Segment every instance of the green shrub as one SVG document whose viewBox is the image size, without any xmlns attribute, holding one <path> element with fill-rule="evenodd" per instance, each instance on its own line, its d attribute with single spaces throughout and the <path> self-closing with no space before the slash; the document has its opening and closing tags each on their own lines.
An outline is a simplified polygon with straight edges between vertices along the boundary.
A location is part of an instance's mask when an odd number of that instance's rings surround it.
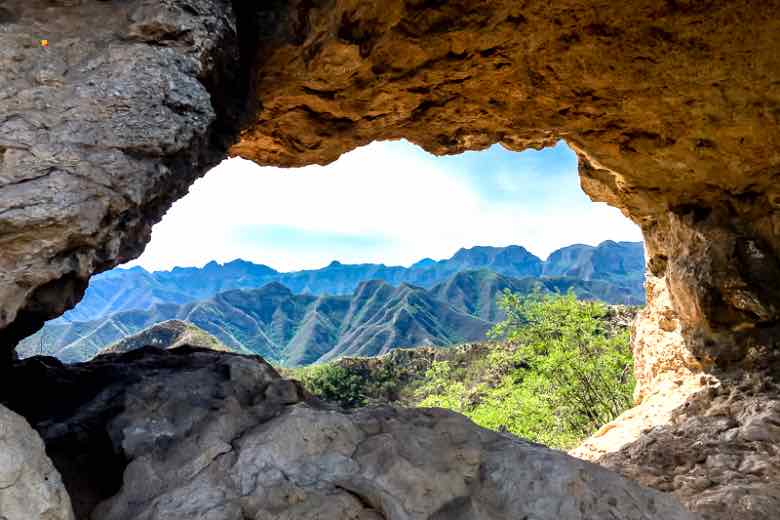
<svg viewBox="0 0 780 520">
<path fill-rule="evenodd" d="M 524 384 L 532 389 L 545 402 L 566 430 L 578 435 L 586 436 L 631 406 L 634 385 L 633 374 L 633 362 L 629 346 L 628 330 L 609 335 L 605 320 L 607 309 L 605 304 L 593 301 L 578 301 L 572 291 L 565 295 L 535 294 L 525 297 L 505 292 L 499 303 L 508 317 L 491 331 L 494 336 L 500 337 L 517 346 L 518 355 L 528 366 L 521 375 Z"/>
<path fill-rule="evenodd" d="M 630 406 L 634 387 L 633 369 L 627 331 L 621 326 L 608 326 L 606 305 L 596 302 L 578 301 L 572 292 L 565 294 L 533 294 L 527 297 L 504 292 L 498 303 L 507 317 L 490 332 L 496 342 L 443 351 L 423 374 L 413 362 L 380 363 L 369 369 L 365 363 L 352 364 L 353 370 L 336 362 L 287 371 L 289 375 L 298 379 L 314 394 L 347 407 L 363 406 L 368 402 L 390 402 L 399 400 L 407 405 L 445 408 L 464 414 L 483 427 L 504 431 L 553 447 L 565 449 L 572 447 Z M 412 360 L 412 355 L 395 358 Z"/>
<path fill-rule="evenodd" d="M 328 363 L 295 370 L 294 376 L 313 394 L 324 399 L 338 402 L 344 407 L 355 407 L 365 404 L 365 395 L 364 391 L 365 381 L 358 375 L 339 365 Z"/>
<path fill-rule="evenodd" d="M 480 363 L 480 379 L 456 377 L 449 361 L 438 362 L 425 374 L 425 382 L 419 389 L 420 406 L 443 407 L 465 414 L 484 427 L 504 431 L 557 448 L 572 447 L 630 406 L 633 390 L 632 362 L 627 331 L 611 335 L 605 325 L 606 305 L 596 302 L 578 301 L 572 292 L 565 295 L 554 294 L 522 296 L 505 292 L 498 303 L 507 317 L 491 331 L 491 336 L 504 341 L 503 346 L 494 348 Z"/>
</svg>

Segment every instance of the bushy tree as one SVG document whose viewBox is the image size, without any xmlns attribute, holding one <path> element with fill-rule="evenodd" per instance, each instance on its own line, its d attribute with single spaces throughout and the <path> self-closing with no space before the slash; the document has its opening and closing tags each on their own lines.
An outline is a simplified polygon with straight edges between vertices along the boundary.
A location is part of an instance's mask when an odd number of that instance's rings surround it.
<svg viewBox="0 0 780 520">
<path fill-rule="evenodd" d="M 308 367 L 298 370 L 295 376 L 313 394 L 324 399 L 337 402 L 346 407 L 355 407 L 365 404 L 364 386 L 365 382 L 360 376 L 339 365 L 328 363 Z"/>
<path fill-rule="evenodd" d="M 505 292 L 498 302 L 507 317 L 490 332 L 497 341 L 484 348 L 454 353 L 434 362 L 423 376 L 410 377 L 407 368 L 388 364 L 367 375 L 333 363 L 296 369 L 289 374 L 299 379 L 314 394 L 349 407 L 362 406 L 369 401 L 393 399 L 402 394 L 411 397 L 406 401 L 411 405 L 446 408 L 466 415 L 483 427 L 504 431 L 557 448 L 569 449 L 630 406 L 634 386 L 632 360 L 628 343 L 628 333 L 620 327 L 608 326 L 608 306 L 598 302 L 578 301 L 574 293 L 519 295 Z"/>
<path fill-rule="evenodd" d="M 572 291 L 564 295 L 535 293 L 529 296 L 505 293 L 498 302 L 507 317 L 490 332 L 495 337 L 503 338 L 516 348 L 516 354 L 525 366 L 516 376 L 522 386 L 544 404 L 551 414 L 549 425 L 567 436 L 584 437 L 614 418 L 631 405 L 634 384 L 633 367 L 627 331 L 610 335 L 606 322 L 607 308 L 605 304 L 593 301 L 579 301 Z"/>
</svg>

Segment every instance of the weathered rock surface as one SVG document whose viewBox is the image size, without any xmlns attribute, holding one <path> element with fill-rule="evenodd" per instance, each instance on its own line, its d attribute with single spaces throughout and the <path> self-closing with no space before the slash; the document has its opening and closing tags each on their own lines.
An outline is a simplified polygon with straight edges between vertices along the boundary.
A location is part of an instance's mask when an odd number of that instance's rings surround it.
<svg viewBox="0 0 780 520">
<path fill-rule="evenodd" d="M 575 455 L 597 462 L 653 488 L 674 494 L 690 509 L 699 513 L 707 520 L 774 520 L 780 510 L 780 389 L 765 377 L 741 375 L 735 380 L 718 381 L 710 377 L 704 377 L 700 389 L 689 395 L 685 402 L 667 413 L 647 415 L 644 430 L 625 443 L 620 443 L 614 432 L 632 430 L 626 427 L 639 422 L 637 411 L 645 409 L 652 401 L 652 397 L 644 401 L 641 406 L 617 420 L 603 434 L 602 443 L 597 436 L 575 451 Z M 684 387 L 675 393 L 665 393 L 667 397 L 686 393 Z"/>
<path fill-rule="evenodd" d="M 15 342 L 37 329 L 45 319 L 58 316 L 80 299 L 90 275 L 138 255 L 149 238 L 151 228 L 175 199 L 185 194 L 189 184 L 223 157 L 232 120 L 232 97 L 236 96 L 238 51 L 235 18 L 230 0 L 146 0 L 101 2 L 93 0 L 4 0 L 0 2 L 0 348 L 7 355 Z"/>
<path fill-rule="evenodd" d="M 582 187 L 593 197 L 619 207 L 645 230 L 651 272 L 666 284 L 686 345 L 703 366 L 753 365 L 777 350 L 780 293 L 775 282 L 780 274 L 780 99 L 776 82 L 780 68 L 778 2 L 729 1 L 604 3 L 593 0 L 550 2 L 394 0 L 370 3 L 340 0 L 249 3 L 224 0 L 133 0 L 124 2 L 3 0 L 2 8 L 0 205 L 0 327 L 6 347 L 78 299 L 88 275 L 137 255 L 149 237 L 149 227 L 178 195 L 225 151 L 234 133 L 239 101 L 246 121 L 239 140 L 229 151 L 264 164 L 290 166 L 331 161 L 347 150 L 375 139 L 406 138 L 437 154 L 477 149 L 499 142 L 512 149 L 544 146 L 565 138 L 580 154 Z M 48 49 L 36 44 L 44 36 L 50 40 Z"/>
<path fill-rule="evenodd" d="M 666 283 L 689 350 L 706 366 L 751 363 L 767 351 L 776 351 L 780 313 L 780 153 L 780 72 L 778 3 L 719 0 L 703 2 L 645 0 L 627 3 L 569 0 L 558 2 L 465 1 L 449 2 L 401 0 L 371 3 L 336 0 L 321 2 L 290 2 L 285 13 L 274 12 L 274 34 L 263 33 L 253 75 L 254 117 L 230 152 L 266 164 L 299 165 L 332 161 L 345 150 L 378 139 L 406 138 L 437 154 L 477 149 L 499 142 L 512 149 L 545 146 L 563 138 L 579 152 L 582 187 L 592 197 L 622 209 L 645 231 L 651 272 Z"/>
<path fill-rule="evenodd" d="M 350 413 L 306 398 L 298 383 L 280 378 L 263 360 L 198 349 L 181 348 L 174 350 L 144 349 L 121 355 L 107 355 L 87 364 L 64 366 L 49 357 L 20 361 L 4 380 L 11 389 L 22 379 L 42 388 L 47 394 L 9 394 L 8 403 L 30 417 L 42 433 L 74 499 L 78 518 L 97 520 L 136 520 L 201 518 L 219 520 L 256 518 L 296 520 L 326 518 L 361 519 L 581 519 L 662 520 L 693 519 L 671 497 L 642 487 L 600 467 L 518 439 L 479 428 L 462 416 L 439 410 L 409 410 L 381 407 Z"/>
<path fill-rule="evenodd" d="M 0 405 L 0 520 L 73 520 L 74 516 L 69 498 L 59 474 L 46 454 L 43 442 L 39 436 L 22 417 Z"/>
<path fill-rule="evenodd" d="M 657 278 L 648 276 L 648 303 L 634 324 L 633 343 L 636 365 L 638 405 L 603 427 L 570 454 L 604 465 L 651 487 L 674 494 L 691 510 L 700 513 L 707 520 L 774 520 L 780 510 L 780 393 L 776 382 L 778 374 L 758 369 L 753 372 L 735 368 L 729 372 L 716 371 L 717 375 L 707 374 L 689 349 L 680 331 L 679 319 L 672 308 L 666 284 Z"/>
<path fill-rule="evenodd" d="M 229 152 L 267 164 L 290 166 L 332 161 L 342 152 L 375 139 L 407 138 L 437 154 L 477 149 L 499 142 L 512 149 L 545 146 L 563 138 L 579 152 L 581 185 L 592 198 L 618 207 L 644 229 L 654 301 L 643 314 L 635 346 L 640 358 L 640 397 L 652 395 L 653 386 L 699 371 L 744 371 L 763 380 L 777 377 L 780 328 L 780 35 L 779 2 L 742 0 L 605 2 L 596 0 L 465 1 L 397 0 L 362 2 L 352 0 L 233 2 L 226 0 L 162 0 L 92 1 L 4 0 L 0 5 L 0 350 L 9 354 L 16 341 L 79 299 L 89 275 L 141 253 L 151 226 L 190 183 L 226 151 L 236 130 L 237 104 L 244 97 L 245 128 Z M 683 495 L 697 487 L 684 482 L 716 475 L 714 504 L 743 504 L 746 515 L 774 507 L 772 473 L 760 463 L 776 456 L 773 442 L 748 437 L 775 424 L 766 393 L 749 394 L 736 383 L 741 377 L 720 378 L 724 394 L 739 404 L 719 414 L 721 398 L 690 410 L 680 420 L 623 449 L 614 464 L 629 473 L 645 464 L 679 483 L 670 486 Z M 221 437 L 224 453 L 200 468 L 159 455 L 187 421 L 185 415 L 151 445 L 138 429 L 139 442 L 124 447 L 141 473 L 158 462 L 182 469 L 165 486 L 137 489 L 139 515 L 189 506 L 259 508 L 238 498 L 292 486 L 289 500 L 331 492 L 339 498 L 327 504 L 367 514 L 381 502 L 359 488 L 347 490 L 323 479 L 317 465 L 305 467 L 285 484 L 237 483 L 228 491 L 204 484 L 201 502 L 177 502 L 189 485 L 228 475 L 244 452 Z M 89 474 L 77 496 L 103 500 L 119 491 L 119 483 Z M 306 413 L 312 424 L 329 424 L 326 412 L 298 404 L 285 408 L 282 421 Z M 500 441 L 503 461 L 534 448 Z M 509 488 L 496 486 L 494 498 L 508 512 L 527 503 L 502 499 Z M 688 502 L 705 511 L 710 491 L 696 491 Z M 101 505 L 108 514 L 131 514 L 118 500 Z M 467 502 L 456 500 L 439 517 L 456 517 Z M 381 476 L 372 489 L 382 498 L 393 480 Z M 87 382 L 90 370 L 80 367 L 66 377 Z M 98 458 L 102 462 L 118 441 L 108 437 Z M 128 480 L 139 485 L 154 476 L 129 473 Z M 349 479 L 362 473 L 350 473 L 356 454 L 342 468 Z M 377 436 L 358 427 L 361 444 Z M 475 490 L 470 508 L 485 504 Z M 118 367 L 111 377 L 130 385 Z M 407 441 L 392 428 L 380 434 Z M 128 424 L 140 421 L 128 407 Z M 755 480 L 729 495 L 745 478 Z M 161 383 L 160 396 L 176 387 Z M 694 455 L 710 453 L 703 464 Z"/>
</svg>

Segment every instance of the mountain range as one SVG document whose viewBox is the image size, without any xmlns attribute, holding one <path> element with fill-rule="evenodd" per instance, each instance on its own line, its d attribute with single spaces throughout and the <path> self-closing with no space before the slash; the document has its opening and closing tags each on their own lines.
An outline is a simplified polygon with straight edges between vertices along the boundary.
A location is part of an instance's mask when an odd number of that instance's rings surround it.
<svg viewBox="0 0 780 520">
<path fill-rule="evenodd" d="M 372 356 L 385 353 L 395 348 L 425 345 L 448 345 L 468 341 L 482 340 L 494 323 L 503 317 L 496 301 L 502 291 L 529 293 L 535 290 L 562 292 L 572 289 L 581 298 L 596 299 L 607 290 L 616 299 L 630 299 L 631 292 L 598 280 L 587 281 L 569 277 L 519 278 L 504 276 L 487 269 L 457 272 L 444 281 L 428 289 L 404 283 L 393 286 L 381 280 L 361 281 L 351 295 L 332 295 L 296 294 L 280 282 L 272 282 L 260 288 L 230 290 L 204 300 L 182 304 L 158 303 L 148 309 L 124 311 L 91 321 L 50 323 L 41 331 L 23 341 L 17 349 L 22 357 L 38 354 L 54 355 L 67 362 L 88 360 L 107 346 L 168 320 L 179 320 L 194 324 L 231 350 L 258 354 L 276 363 L 294 366 L 326 361 L 345 356 Z M 141 333 L 131 344 L 160 335 Z"/>
<path fill-rule="evenodd" d="M 396 346 L 455 343 L 483 337 L 492 324 L 434 298 L 426 289 L 405 284 L 395 287 L 379 280 L 361 282 L 352 295 L 327 295 L 295 294 L 287 287 L 275 281 L 257 289 L 245 289 L 222 292 L 210 299 L 184 304 L 155 304 L 151 309 L 124 311 L 94 321 L 54 324 L 49 325 L 20 345 L 22 355 L 34 353 L 52 354 L 67 362 L 81 361 L 92 357 L 104 347 L 157 323 L 169 320 L 180 320 L 193 323 L 233 350 L 259 354 L 271 361 L 293 365 L 306 364 L 343 355 L 373 355 L 383 353 Z"/>
<path fill-rule="evenodd" d="M 281 283 L 294 293 L 318 295 L 350 295 L 363 281 L 381 280 L 395 286 L 405 283 L 429 289 L 466 270 L 487 269 L 501 275 L 517 278 L 573 278 L 584 281 L 600 281 L 602 285 L 594 289 L 594 296 L 611 303 L 639 304 L 644 302 L 644 253 L 642 243 L 605 241 L 597 246 L 573 245 L 554 251 L 545 262 L 520 246 L 496 247 L 481 246 L 460 250 L 448 259 L 437 261 L 427 258 L 407 267 L 378 264 L 343 264 L 336 261 L 321 269 L 286 272 L 279 272 L 265 265 L 239 260 L 221 264 L 210 262 L 201 268 L 177 267 L 169 271 L 150 272 L 140 267 L 113 270 L 93 277 L 82 301 L 54 323 L 93 321 L 121 311 L 150 309 L 157 304 L 184 304 L 210 298 L 222 292 L 235 289 L 254 289 L 272 282 Z"/>
</svg>

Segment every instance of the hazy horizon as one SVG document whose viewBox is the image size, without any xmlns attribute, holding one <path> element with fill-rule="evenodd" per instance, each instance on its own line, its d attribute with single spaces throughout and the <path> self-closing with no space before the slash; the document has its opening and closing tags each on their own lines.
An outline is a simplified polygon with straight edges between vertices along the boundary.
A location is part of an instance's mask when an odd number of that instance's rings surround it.
<svg viewBox="0 0 780 520">
<path fill-rule="evenodd" d="M 543 260 L 555 249 L 578 243 L 595 246 L 603 241 L 642 241 L 640 229 L 614 208 L 590 200 L 579 187 L 576 154 L 563 143 L 540 151 L 511 152 L 498 145 L 483 151 L 436 157 L 405 141 L 375 142 L 347 153 L 332 164 L 291 169 L 262 167 L 241 159 L 226 160 L 193 184 L 188 195 L 177 201 L 152 232 L 152 239 L 142 256 L 123 267 L 141 266 L 150 271 L 169 270 L 175 267 L 201 267 L 212 260 L 222 264 L 238 258 L 284 271 L 322 268 L 335 260 L 347 264 L 372 263 L 408 266 L 424 258 L 442 259 L 451 257 L 460 247 L 520 245 Z"/>
<path fill-rule="evenodd" d="M 134 262 L 130 262 L 119 266 L 115 269 L 130 269 L 138 267 L 143 268 L 149 272 L 169 272 L 174 269 L 180 268 L 185 269 L 191 268 L 202 269 L 208 264 L 213 262 L 221 266 L 237 261 L 242 261 L 249 262 L 256 265 L 263 265 L 271 268 L 281 273 L 285 273 L 303 270 L 315 270 L 325 268 L 335 262 L 346 265 L 356 265 L 358 264 L 342 261 L 337 258 L 332 259 L 324 264 L 312 268 L 300 269 L 292 269 L 288 270 L 270 265 L 266 262 L 250 260 L 243 258 L 237 257 L 224 261 L 210 260 L 198 265 L 177 265 L 167 269 L 158 269 L 150 270 Z M 387 267 L 398 267 L 409 268 L 413 265 L 421 261 L 429 259 L 435 261 L 439 261 L 448 259 L 455 255 L 460 249 L 469 249 L 477 247 L 488 247 L 503 248 L 513 246 L 519 246 L 525 248 L 529 253 L 533 254 L 543 261 L 547 261 L 550 255 L 559 249 L 554 250 L 546 256 L 539 256 L 521 244 L 489 245 L 477 244 L 473 246 L 460 248 L 448 255 L 440 258 L 422 257 L 414 261 L 407 264 L 389 264 L 380 260 L 364 262 L 361 263 L 365 264 L 384 265 Z M 596 244 L 589 244 L 577 243 L 567 244 L 561 247 L 580 245 L 595 247 L 604 242 L 611 240 L 618 243 L 624 242 L 635 243 L 643 243 L 643 240 L 618 240 L 606 239 Z"/>
</svg>

